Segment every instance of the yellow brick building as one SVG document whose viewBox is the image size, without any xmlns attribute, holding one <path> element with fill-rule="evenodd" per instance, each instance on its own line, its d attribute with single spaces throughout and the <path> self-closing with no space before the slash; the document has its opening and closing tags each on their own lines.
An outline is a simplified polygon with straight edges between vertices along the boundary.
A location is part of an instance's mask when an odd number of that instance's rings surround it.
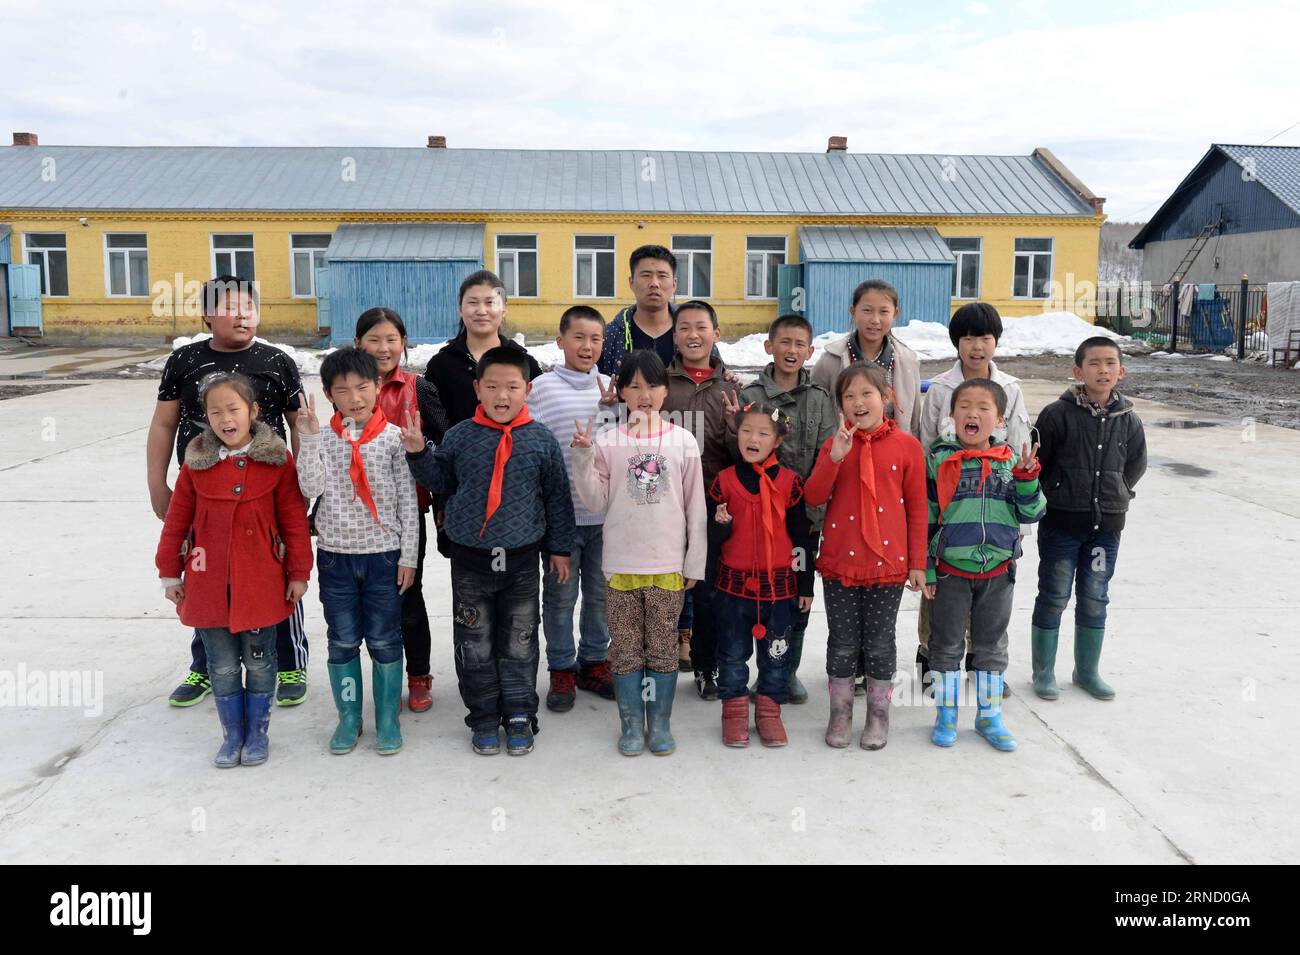
<svg viewBox="0 0 1300 955">
<path fill-rule="evenodd" d="M 455 324 L 454 282 L 480 264 L 501 272 L 510 287 L 509 326 L 532 337 L 550 336 L 564 307 L 583 301 L 610 317 L 630 301 L 627 256 L 647 242 L 672 247 L 679 257 L 679 297 L 706 297 L 718 310 L 728 337 L 764 329 L 783 305 L 777 266 L 799 265 L 818 247 L 825 262 L 805 267 L 810 319 L 820 328 L 848 322 L 841 284 L 878 274 L 899 285 L 904 319 L 944 321 L 964 300 L 981 298 L 1011 316 L 1064 307 L 1090 317 L 1103 205 L 1047 149 L 1020 157 L 852 155 L 836 137 L 825 153 L 688 153 L 422 149 L 40 147 L 32 137 L 0 151 L 0 261 L 34 265 L 39 273 L 40 330 L 12 320 L 12 331 L 60 339 L 155 341 L 200 327 L 193 308 L 176 307 L 204 280 L 225 271 L 252 271 L 263 301 L 263 335 L 308 342 L 333 325 L 335 340 L 343 340 L 359 304 L 399 306 L 418 340 L 443 338 Z M 362 223 L 393 227 L 419 222 L 420 243 L 370 240 L 353 259 L 365 268 L 334 276 L 340 226 Z M 321 272 L 339 287 L 338 310 L 316 300 Z M 466 239 L 454 248 L 437 238 L 448 229 Z M 441 268 L 416 276 L 416 263 L 428 260 Z"/>
</svg>

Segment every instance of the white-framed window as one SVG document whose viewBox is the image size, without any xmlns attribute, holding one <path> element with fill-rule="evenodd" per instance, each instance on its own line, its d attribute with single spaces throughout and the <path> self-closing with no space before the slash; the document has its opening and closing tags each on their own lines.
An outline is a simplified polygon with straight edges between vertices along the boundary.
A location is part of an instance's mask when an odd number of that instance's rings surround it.
<svg viewBox="0 0 1300 955">
<path fill-rule="evenodd" d="M 671 249 L 678 262 L 676 277 L 677 283 L 677 297 L 688 299 L 708 299 L 711 295 L 712 245 L 712 236 L 673 235 Z"/>
<path fill-rule="evenodd" d="M 953 279 L 952 297 L 959 299 L 978 299 L 980 295 L 982 240 L 978 238 L 944 238 L 949 248 L 953 252 L 955 260 Z"/>
<path fill-rule="evenodd" d="M 587 298 L 613 298 L 615 294 L 615 263 L 616 247 L 614 235 L 574 235 L 574 297 Z"/>
<path fill-rule="evenodd" d="M 144 297 L 149 295 L 147 237 L 146 233 L 104 233 L 105 281 L 106 292 L 109 297 Z"/>
<path fill-rule="evenodd" d="M 746 298 L 765 299 L 774 299 L 778 297 L 777 286 L 777 267 L 786 263 L 787 239 L 783 236 L 748 236 L 746 240 L 745 293 Z"/>
<path fill-rule="evenodd" d="M 68 264 L 66 242 L 66 235 L 62 233 L 25 233 L 23 237 L 25 260 L 27 264 L 38 266 L 40 270 L 41 292 L 42 297 L 65 297 L 69 296 L 68 285 Z"/>
<path fill-rule="evenodd" d="M 255 281 L 254 242 L 252 234 L 211 234 L 213 276 L 232 275 L 243 281 L 251 282 Z"/>
<path fill-rule="evenodd" d="M 290 234 L 291 251 L 291 272 L 292 294 L 293 298 L 315 298 L 315 270 L 327 264 L 326 251 L 332 238 L 332 234 Z"/>
<path fill-rule="evenodd" d="M 1014 243 L 1013 297 L 1022 298 L 1048 298 L 1052 274 L 1053 238 L 1015 238 Z"/>
<path fill-rule="evenodd" d="M 513 298 L 538 297 L 538 267 L 537 234 L 500 234 L 495 237 L 496 253 L 496 271 L 504 284 L 507 296 Z"/>
</svg>

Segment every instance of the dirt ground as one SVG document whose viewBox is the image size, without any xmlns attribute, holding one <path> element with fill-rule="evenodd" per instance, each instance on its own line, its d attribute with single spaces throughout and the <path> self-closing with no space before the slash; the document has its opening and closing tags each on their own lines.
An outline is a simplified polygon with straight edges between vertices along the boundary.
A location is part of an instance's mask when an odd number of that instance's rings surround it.
<svg viewBox="0 0 1300 955">
<path fill-rule="evenodd" d="M 1128 395 L 1182 407 L 1209 417 L 1238 421 L 1249 417 L 1260 423 L 1300 430 L 1300 372 L 1273 368 L 1258 362 L 1219 361 L 1198 357 L 1160 358 L 1132 354 L 1125 356 L 1126 378 L 1121 390 Z M 1060 381 L 1063 388 L 1071 378 L 1071 362 L 1068 356 L 1008 357 L 997 362 L 1003 370 L 1020 378 Z M 161 377 L 159 372 L 136 364 L 108 370 L 78 372 L 78 379 L 145 379 Z M 953 363 L 946 361 L 922 361 L 922 378 L 930 378 L 948 369 Z M 0 383 L 0 399 L 35 393 L 30 385 L 13 386 Z M 39 391 L 60 387 L 52 382 L 38 386 Z"/>
<path fill-rule="evenodd" d="M 1272 368 L 1263 363 L 1210 360 L 1206 358 L 1153 358 L 1143 355 L 1125 355 L 1126 378 L 1120 388 L 1127 395 L 1181 407 L 1210 417 L 1238 421 L 1251 417 L 1258 423 L 1300 430 L 1300 372 Z M 1071 358 L 1063 356 L 1000 359 L 999 368 L 1018 377 L 1061 381 L 1063 386 L 1071 377 Z M 951 366 L 951 362 L 922 362 L 922 378 L 929 378 Z"/>
</svg>

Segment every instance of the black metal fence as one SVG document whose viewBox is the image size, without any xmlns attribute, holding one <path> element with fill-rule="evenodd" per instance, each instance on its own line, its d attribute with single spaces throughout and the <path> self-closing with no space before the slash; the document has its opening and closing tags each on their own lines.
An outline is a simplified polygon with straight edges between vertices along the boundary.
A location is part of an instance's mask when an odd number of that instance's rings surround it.
<svg viewBox="0 0 1300 955">
<path fill-rule="evenodd" d="M 1267 352 L 1268 343 L 1265 331 L 1266 286 L 1243 283 L 1215 286 L 1176 283 L 1161 287 L 1145 283 L 1120 283 L 1099 285 L 1095 312 L 1098 324 L 1167 351 L 1223 353 L 1238 359 Z"/>
</svg>

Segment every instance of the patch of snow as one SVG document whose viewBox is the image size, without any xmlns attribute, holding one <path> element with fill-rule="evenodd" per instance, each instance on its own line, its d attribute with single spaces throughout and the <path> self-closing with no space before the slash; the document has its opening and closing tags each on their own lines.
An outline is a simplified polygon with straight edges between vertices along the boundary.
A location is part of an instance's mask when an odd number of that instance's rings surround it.
<svg viewBox="0 0 1300 955">
<path fill-rule="evenodd" d="M 1134 340 L 1093 325 L 1069 311 L 1028 316 L 1003 318 L 1004 331 L 996 351 L 996 358 L 1053 354 L 1072 355 L 1080 342 L 1089 337 L 1099 335 L 1115 339 L 1125 351 L 1141 347 Z M 935 322 L 912 322 L 893 329 L 893 334 L 916 352 L 922 360 L 954 360 L 958 353 L 949 338 L 947 325 Z M 733 342 L 720 342 L 718 347 L 724 363 L 737 368 L 762 368 L 770 359 L 764 349 L 765 333 L 754 333 Z M 321 360 L 334 349 L 305 349 L 257 338 L 258 342 L 278 348 L 293 358 L 301 375 L 318 375 Z M 410 346 L 405 364 L 408 369 L 422 372 L 429 360 L 446 342 Z M 559 347 L 552 341 L 526 346 L 530 354 L 546 368 L 563 360 Z M 844 336 L 847 331 L 835 331 L 816 336 L 813 364 L 827 344 Z M 211 337 L 210 333 L 201 333 L 191 337 L 177 337 L 172 344 L 173 350 Z M 140 366 L 160 371 L 167 359 L 163 356 L 144 363 Z M 523 334 L 515 334 L 515 341 L 525 345 Z M 1167 353 L 1155 352 L 1151 357 L 1162 357 Z"/>
</svg>

